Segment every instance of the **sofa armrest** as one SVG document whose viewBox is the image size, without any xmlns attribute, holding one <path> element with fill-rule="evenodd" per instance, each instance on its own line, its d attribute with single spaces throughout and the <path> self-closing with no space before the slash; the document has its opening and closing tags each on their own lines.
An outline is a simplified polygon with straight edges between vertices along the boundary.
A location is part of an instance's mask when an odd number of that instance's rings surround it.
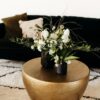
<svg viewBox="0 0 100 100">
<path fill-rule="evenodd" d="M 0 39 L 4 37 L 5 35 L 5 31 L 6 33 L 5 29 L 5 25 L 2 23 L 0 23 Z"/>
</svg>

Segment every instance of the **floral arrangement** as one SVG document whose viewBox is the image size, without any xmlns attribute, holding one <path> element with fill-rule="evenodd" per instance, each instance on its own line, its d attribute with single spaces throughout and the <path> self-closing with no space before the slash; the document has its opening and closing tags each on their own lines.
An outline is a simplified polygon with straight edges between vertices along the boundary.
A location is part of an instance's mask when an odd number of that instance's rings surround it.
<svg viewBox="0 0 100 100">
<path fill-rule="evenodd" d="M 85 43 L 81 42 L 79 42 L 77 43 L 72 40 L 70 36 L 70 29 L 66 28 L 65 30 L 64 25 L 61 25 L 58 27 L 53 26 L 51 31 L 48 31 L 48 29 L 43 29 L 39 27 L 39 31 L 37 33 L 33 38 L 34 42 L 31 46 L 31 49 L 34 49 L 32 50 L 36 49 L 41 52 L 44 51 L 44 52 L 48 52 L 48 53 L 51 57 L 52 60 L 53 58 L 56 67 L 63 62 L 65 62 L 69 63 L 71 61 L 69 60 L 78 59 L 78 57 L 74 56 L 76 50 L 88 51 L 87 52 L 90 50 L 90 46 Z"/>
<path fill-rule="evenodd" d="M 53 61 L 56 68 L 63 64 L 63 66 L 67 66 L 63 63 L 67 63 L 67 64 L 71 62 L 71 60 L 77 59 L 80 57 L 75 56 L 75 53 L 77 50 L 84 51 L 88 52 L 91 51 L 91 46 L 89 45 L 84 41 L 80 41 L 78 42 L 73 40 L 71 36 L 71 32 L 69 28 L 65 28 L 64 25 L 59 24 L 56 28 L 56 26 L 53 26 L 51 29 L 45 28 L 44 29 L 40 27 L 37 25 L 36 25 L 38 28 L 32 39 L 22 38 L 21 39 L 17 38 L 17 39 L 13 41 L 16 42 L 20 44 L 24 44 L 24 45 L 29 47 L 33 50 L 37 49 L 39 52 L 43 52 L 46 53 L 49 59 L 49 61 Z M 60 73 L 59 71 L 58 69 L 58 73 Z M 47 66 L 47 68 L 49 64 L 50 65 L 49 63 Z M 48 63 L 43 63 L 46 64 Z M 46 57 L 45 59 L 47 59 Z"/>
</svg>

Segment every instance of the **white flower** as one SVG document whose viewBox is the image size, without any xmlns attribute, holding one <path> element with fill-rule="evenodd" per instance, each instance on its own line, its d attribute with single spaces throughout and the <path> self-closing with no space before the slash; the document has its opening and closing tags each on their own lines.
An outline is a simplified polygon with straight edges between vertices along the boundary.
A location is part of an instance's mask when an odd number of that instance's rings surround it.
<svg viewBox="0 0 100 100">
<path fill-rule="evenodd" d="M 59 65 L 60 64 L 55 64 L 55 67 L 58 67 Z"/>
<path fill-rule="evenodd" d="M 55 30 L 56 27 L 54 26 L 53 25 L 52 30 Z"/>
<path fill-rule="evenodd" d="M 55 34 L 57 34 L 58 36 L 59 32 L 59 28 L 58 30 L 56 30 Z"/>
<path fill-rule="evenodd" d="M 45 40 L 46 40 L 49 35 L 49 32 L 47 30 L 43 30 L 41 33 L 41 34 Z"/>
<path fill-rule="evenodd" d="M 57 54 L 54 58 L 54 61 L 57 65 L 57 63 L 59 60 L 59 58 Z"/>
<path fill-rule="evenodd" d="M 55 52 L 55 50 L 51 49 L 49 51 L 50 56 L 51 54 L 52 56 Z"/>
<path fill-rule="evenodd" d="M 38 51 L 42 52 L 40 51 L 42 51 L 41 45 L 38 45 L 37 47 Z"/>
<path fill-rule="evenodd" d="M 63 47 L 63 45 L 64 44 L 60 43 L 59 47 L 62 51 Z"/>
<path fill-rule="evenodd" d="M 42 49 L 45 45 L 45 42 L 43 40 L 39 40 L 37 43 L 37 47 L 38 51 L 42 51 Z"/>
<path fill-rule="evenodd" d="M 53 32 L 50 36 L 50 38 L 51 38 L 56 40 L 58 37 L 58 35 L 54 33 Z"/>
<path fill-rule="evenodd" d="M 45 42 L 44 41 L 40 39 L 38 42 L 40 46 L 41 45 L 44 46 L 45 44 Z"/>
<path fill-rule="evenodd" d="M 64 32 L 64 33 L 61 38 L 63 39 L 61 40 L 65 43 L 69 42 L 69 40 L 70 30 L 68 29 L 67 28 Z"/>
<path fill-rule="evenodd" d="M 31 49 L 34 49 L 34 45 L 33 46 L 32 44 Z"/>
</svg>

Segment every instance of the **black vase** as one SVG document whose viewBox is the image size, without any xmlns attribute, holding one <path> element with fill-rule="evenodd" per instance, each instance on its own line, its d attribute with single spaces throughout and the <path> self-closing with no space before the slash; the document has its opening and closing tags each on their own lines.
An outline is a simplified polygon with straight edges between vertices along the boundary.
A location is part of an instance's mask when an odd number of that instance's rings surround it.
<svg viewBox="0 0 100 100">
<path fill-rule="evenodd" d="M 67 73 L 67 63 L 65 62 L 60 63 L 62 64 L 58 64 L 57 68 L 55 65 L 55 72 L 59 75 L 66 75 Z"/>
<path fill-rule="evenodd" d="M 45 69 L 49 70 L 54 68 L 54 62 L 55 61 L 51 60 L 51 58 L 47 51 L 43 51 L 42 53 L 41 51 L 41 64 L 43 69 Z"/>
</svg>

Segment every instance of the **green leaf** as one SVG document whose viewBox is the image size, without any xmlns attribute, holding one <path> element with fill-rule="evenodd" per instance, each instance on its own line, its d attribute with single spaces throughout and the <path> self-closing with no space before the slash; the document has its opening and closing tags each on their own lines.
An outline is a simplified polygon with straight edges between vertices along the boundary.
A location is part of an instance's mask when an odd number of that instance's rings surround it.
<svg viewBox="0 0 100 100">
<path fill-rule="evenodd" d="M 68 57 L 67 57 L 64 59 L 65 61 L 77 59 L 80 57 L 74 56 L 70 56 Z"/>
<path fill-rule="evenodd" d="M 78 50 L 88 52 L 91 50 L 91 46 L 89 45 L 82 44 L 84 45 L 77 47 L 76 46 L 76 50 Z"/>
</svg>

